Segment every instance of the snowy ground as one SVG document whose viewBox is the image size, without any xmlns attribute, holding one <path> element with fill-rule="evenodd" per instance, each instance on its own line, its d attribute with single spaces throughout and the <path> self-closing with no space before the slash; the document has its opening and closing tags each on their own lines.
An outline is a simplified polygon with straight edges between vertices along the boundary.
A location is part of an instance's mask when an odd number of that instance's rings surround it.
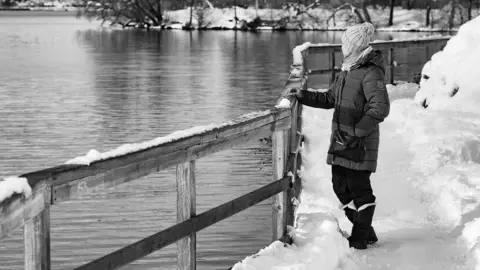
<svg viewBox="0 0 480 270">
<path fill-rule="evenodd" d="M 396 8 L 394 15 L 394 26 L 387 26 L 388 21 L 389 9 L 369 9 L 372 20 L 378 31 L 439 31 L 447 28 L 447 20 L 442 19 L 448 14 L 444 11 L 440 10 L 432 10 L 434 27 L 425 27 L 425 10 L 405 10 L 401 8 Z M 332 11 L 318 8 L 309 12 L 315 19 L 307 15 L 303 15 L 296 17 L 292 17 L 291 22 L 287 24 L 286 29 L 321 30 L 331 29 L 332 30 L 342 30 L 356 19 L 350 16 L 350 12 L 346 10 L 338 12 L 335 18 L 335 25 L 331 19 L 328 24 L 326 22 Z M 235 14 L 233 8 L 218 9 L 220 8 L 208 9 L 207 7 L 201 15 L 201 26 L 211 29 L 233 29 L 235 26 L 234 18 Z M 260 9 L 257 11 L 253 8 L 246 9 L 237 7 L 237 17 L 241 20 L 248 22 L 253 21 L 257 16 L 264 20 L 280 20 L 281 18 L 288 17 L 290 12 L 279 9 Z M 182 29 L 182 26 L 189 22 L 190 14 L 189 8 L 184 10 L 168 11 L 165 14 L 165 19 L 170 22 L 175 22 L 167 24 L 170 29 Z M 193 21 L 193 26 L 198 27 L 198 14 L 194 10 Z M 270 26 L 260 27 L 260 30 L 271 30 L 275 28 Z M 472 14 L 475 16 L 479 15 L 476 9 Z M 240 27 L 239 23 L 236 27 Z"/>
<path fill-rule="evenodd" d="M 329 142 L 330 126 L 333 111 L 304 107 L 303 118 L 304 124 L 303 129 L 307 140 L 304 146 L 302 156 L 304 165 L 301 172 L 304 182 L 304 189 L 299 210 L 297 228 L 291 232 L 295 243 L 289 247 L 277 242 L 235 265 L 233 269 L 320 269 L 324 270 L 337 269 L 480 269 L 480 167 L 480 115 L 477 79 L 480 74 L 476 67 L 480 56 L 478 49 L 480 45 L 480 17 L 460 28 L 459 34 L 448 43 L 444 51 L 436 54 L 424 70 L 424 75 L 429 74 L 428 79 L 422 79 L 420 91 L 416 84 L 403 84 L 396 86 L 388 86 L 391 102 L 391 114 L 381 126 L 381 140 L 378 171 L 372 177 L 372 184 L 378 203 L 373 225 L 379 238 L 379 243 L 366 250 L 349 249 L 348 244 L 339 229 L 349 232 L 352 226 L 337 207 L 338 202 L 332 190 L 330 168 L 325 162 Z M 456 87 L 459 91 L 451 98 L 451 93 Z M 422 105 L 425 100 L 429 105 L 426 110 Z M 453 60 L 458 68 L 451 70 Z"/>
</svg>

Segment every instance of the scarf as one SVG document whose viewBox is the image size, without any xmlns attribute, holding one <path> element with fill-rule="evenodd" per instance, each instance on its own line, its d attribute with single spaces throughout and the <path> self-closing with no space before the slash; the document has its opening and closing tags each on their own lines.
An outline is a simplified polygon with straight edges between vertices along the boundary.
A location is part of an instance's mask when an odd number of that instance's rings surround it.
<svg viewBox="0 0 480 270">
<path fill-rule="evenodd" d="M 370 52 L 374 49 L 370 46 L 365 49 L 365 50 L 358 52 L 349 54 L 349 55 L 344 58 L 341 69 L 343 71 L 347 71 L 347 72 L 358 66 L 358 65 L 364 57 L 370 53 Z"/>
</svg>

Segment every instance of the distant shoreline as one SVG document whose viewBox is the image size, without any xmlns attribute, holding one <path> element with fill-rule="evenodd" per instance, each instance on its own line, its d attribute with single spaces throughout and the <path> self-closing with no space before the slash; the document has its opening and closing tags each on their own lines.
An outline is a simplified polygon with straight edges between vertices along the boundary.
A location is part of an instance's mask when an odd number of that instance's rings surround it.
<svg viewBox="0 0 480 270">
<path fill-rule="evenodd" d="M 325 27 L 325 26 L 306 22 L 304 27 L 281 27 L 266 25 L 262 25 L 255 28 L 242 29 L 241 27 L 235 28 L 229 17 L 233 16 L 233 12 L 229 9 L 225 9 L 221 12 L 232 13 L 227 16 L 223 14 L 212 19 L 217 21 L 205 27 L 189 29 L 185 26 L 188 19 L 188 10 L 181 10 L 169 11 L 172 20 L 160 26 L 152 26 L 146 30 L 154 31 L 172 30 L 197 31 L 246 31 L 261 32 L 284 31 L 319 31 L 323 32 L 338 31 L 344 31 L 349 25 L 341 25 Z M 10 8 L 0 7 L 0 13 L 3 17 L 26 16 L 77 16 L 78 12 L 82 8 L 76 7 L 67 7 L 63 8 L 53 7 L 22 7 Z M 432 28 L 428 27 L 418 27 L 422 23 L 415 20 L 415 15 L 411 18 L 407 19 L 407 24 L 402 26 L 400 22 L 392 27 L 386 26 L 379 22 L 373 22 L 378 26 L 375 31 L 382 32 L 401 32 L 446 33 L 457 32 L 458 26 L 450 30 L 439 27 Z M 129 26 L 122 28 L 117 26 L 112 27 L 104 26 L 106 28 L 132 30 L 134 29 L 145 30 L 145 28 L 139 28 L 135 26 Z M 237 9 L 243 12 L 243 16 L 248 18 L 254 16 L 251 14 L 247 14 L 255 12 L 250 9 Z M 410 23 L 417 24 L 416 26 L 408 25 Z"/>
<path fill-rule="evenodd" d="M 23 16 L 76 16 L 77 13 L 77 9 L 72 9 L 68 10 L 62 9 L 58 10 L 48 9 L 36 10 L 38 9 L 10 9 L 0 8 L 0 15 L 4 17 Z"/>
</svg>

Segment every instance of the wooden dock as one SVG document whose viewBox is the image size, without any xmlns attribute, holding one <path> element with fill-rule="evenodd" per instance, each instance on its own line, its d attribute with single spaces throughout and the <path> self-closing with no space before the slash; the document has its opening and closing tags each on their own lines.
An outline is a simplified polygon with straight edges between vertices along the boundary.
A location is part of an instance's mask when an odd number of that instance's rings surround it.
<svg viewBox="0 0 480 270">
<path fill-rule="evenodd" d="M 341 45 L 312 45 L 301 52 L 301 62 L 293 63 L 286 84 L 277 102 L 288 98 L 290 106 L 283 108 L 274 108 L 261 112 L 246 115 L 207 130 L 169 141 L 158 145 L 119 156 L 93 162 L 89 165 L 63 165 L 29 173 L 19 176 L 26 178 L 32 189 L 32 195 L 27 198 L 17 194 L 0 203 L 0 240 L 7 237 L 16 229 L 23 226 L 24 234 L 25 270 L 50 270 L 50 207 L 80 195 L 113 187 L 171 167 L 176 165 L 177 199 L 177 224 L 122 248 L 95 260 L 79 266 L 74 269 L 117 269 L 173 243 L 177 243 L 177 269 L 196 270 L 196 233 L 201 230 L 225 219 L 273 196 L 272 218 L 273 226 L 272 241 L 280 240 L 288 243 L 292 240 L 287 235 L 287 226 L 294 226 L 295 201 L 300 201 L 302 183 L 297 171 L 302 164 L 297 151 L 300 139 L 302 107 L 286 95 L 292 87 L 307 89 L 308 76 L 326 74 L 333 80 L 335 74 L 338 70 L 335 54 L 341 52 Z M 266 137 L 272 137 L 273 177 L 271 183 L 251 192 L 202 213 L 196 213 L 196 200 L 195 177 L 196 161 L 202 157 Z M 430 49 L 432 45 L 444 46 L 450 37 L 443 38 L 381 42 L 371 43 L 374 48 L 386 51 L 388 56 L 388 69 L 387 76 L 390 83 L 394 83 L 394 49 L 416 46 L 424 47 L 427 58 L 436 51 Z M 329 69 L 308 70 L 307 65 L 308 54 L 329 54 Z"/>
</svg>

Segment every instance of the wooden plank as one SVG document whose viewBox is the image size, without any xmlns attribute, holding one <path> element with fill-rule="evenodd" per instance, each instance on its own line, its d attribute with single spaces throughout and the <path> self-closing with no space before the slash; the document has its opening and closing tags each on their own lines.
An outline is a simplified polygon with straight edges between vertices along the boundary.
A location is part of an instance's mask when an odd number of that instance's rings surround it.
<svg viewBox="0 0 480 270">
<path fill-rule="evenodd" d="M 335 52 L 331 52 L 329 53 L 330 59 L 330 65 L 331 73 L 330 80 L 330 84 L 334 84 L 333 83 L 335 79 L 335 72 L 336 74 L 335 67 L 336 60 L 335 57 Z"/>
<path fill-rule="evenodd" d="M 24 230 L 24 244 L 25 248 L 24 253 L 25 270 L 50 270 L 50 204 L 48 199 L 43 202 L 45 207 L 42 212 L 35 217 L 25 221 Z M 44 189 L 43 195 L 45 199 L 50 197 L 49 189 Z"/>
<path fill-rule="evenodd" d="M 434 45 L 439 45 L 446 44 L 451 37 L 452 36 L 446 36 L 448 37 L 443 37 L 432 39 L 403 40 L 393 41 L 387 41 L 375 42 L 369 43 L 373 48 L 377 50 L 383 50 L 393 48 L 407 48 L 415 46 Z M 341 44 L 322 44 L 316 45 L 314 44 L 309 47 L 308 52 L 310 54 L 315 54 L 337 52 L 341 52 Z"/>
<path fill-rule="evenodd" d="M 317 70 L 312 70 L 308 73 L 311 75 L 317 75 L 330 74 L 334 74 L 336 73 L 342 71 L 339 69 L 321 69 Z M 332 75 L 334 76 L 336 75 Z M 332 83 L 331 81 L 330 83 Z"/>
<path fill-rule="evenodd" d="M 427 63 L 430 59 L 431 55 L 430 54 L 430 47 L 431 46 L 427 45 L 425 47 L 425 58 L 424 63 Z"/>
<path fill-rule="evenodd" d="M 300 140 L 301 128 L 301 118 L 302 106 L 297 103 L 292 113 L 292 128 L 290 129 L 291 133 L 290 137 L 293 138 L 290 142 L 290 151 L 288 154 L 287 167 L 286 171 L 292 171 L 295 181 L 293 188 L 287 191 L 287 198 L 286 221 L 286 226 L 293 226 L 295 217 L 296 209 L 297 206 L 293 204 L 296 200 L 299 201 L 299 197 L 301 192 L 302 186 L 300 177 L 298 175 L 297 171 L 301 166 L 301 160 L 299 157 L 297 152 L 301 142 Z"/>
<path fill-rule="evenodd" d="M 195 161 L 194 160 L 177 165 L 176 177 L 177 181 L 177 223 L 180 223 L 196 215 L 196 200 L 195 177 Z M 188 236 L 181 239 L 177 242 L 177 269 L 182 270 L 196 270 L 196 233 L 194 232 Z"/>
<path fill-rule="evenodd" d="M 285 173 L 286 165 L 285 148 L 289 149 L 289 146 L 287 145 L 285 133 L 289 131 L 278 131 L 272 134 L 272 151 L 273 173 L 273 179 L 278 179 L 284 176 L 286 172 Z M 286 204 L 287 196 L 286 192 L 282 192 L 274 196 L 273 200 L 272 215 L 273 230 L 272 237 L 272 241 L 276 240 L 284 235 L 286 231 Z"/>
<path fill-rule="evenodd" d="M 25 224 L 25 221 L 38 216 L 45 208 L 45 198 L 44 191 L 48 188 L 45 182 L 43 184 L 39 185 L 32 190 L 32 195 L 26 199 L 23 195 L 15 195 L 0 204 L 0 239 L 8 237 L 15 229 Z"/>
<path fill-rule="evenodd" d="M 180 239 L 189 235 L 193 232 L 197 232 L 246 209 L 272 196 L 289 188 L 291 184 L 291 178 L 287 176 L 233 200 L 216 207 L 176 225 L 120 249 L 93 261 L 76 268 L 74 270 L 85 270 L 89 269 L 104 270 L 116 269 L 143 257 L 151 253 L 175 242 Z"/>
<path fill-rule="evenodd" d="M 246 131 L 240 132 L 232 136 L 226 137 L 220 137 L 216 140 L 198 144 L 185 149 L 181 149 L 174 152 L 164 154 L 145 159 L 137 163 L 128 164 L 128 165 L 111 169 L 104 172 L 98 172 L 93 176 L 60 185 L 53 188 L 53 202 L 58 203 L 80 195 L 90 193 L 99 190 L 101 190 L 145 176 L 151 173 L 156 172 L 186 161 L 196 159 L 240 145 L 253 140 L 270 136 L 273 130 L 281 130 L 289 128 L 291 123 L 290 117 L 275 120 L 269 124 Z"/>
</svg>

